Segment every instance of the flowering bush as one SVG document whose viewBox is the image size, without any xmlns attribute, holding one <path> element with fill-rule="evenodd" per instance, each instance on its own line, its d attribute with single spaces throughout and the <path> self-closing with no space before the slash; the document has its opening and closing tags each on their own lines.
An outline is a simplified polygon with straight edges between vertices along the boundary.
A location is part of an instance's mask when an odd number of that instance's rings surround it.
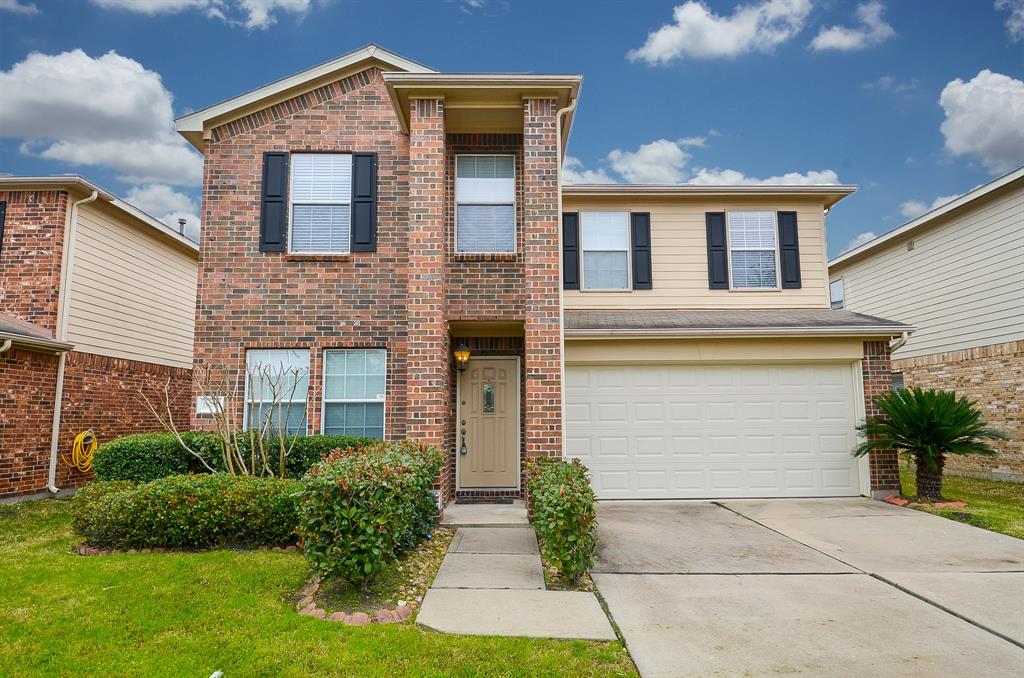
<svg viewBox="0 0 1024 678">
<path fill-rule="evenodd" d="M 364 585 L 374 578 L 386 565 L 415 544 L 420 536 L 431 530 L 437 507 L 431 488 L 443 463 L 443 455 L 439 449 L 406 441 L 396 442 L 380 442 L 363 447 L 334 451 L 320 464 L 313 467 L 304 479 L 299 504 L 299 530 L 307 560 L 316 573 L 323 576 L 342 578 L 356 585 Z"/>
<path fill-rule="evenodd" d="M 533 516 L 533 523 L 545 560 L 559 571 L 562 576 L 573 583 L 591 566 L 596 549 L 596 498 L 589 481 L 587 468 L 578 460 L 567 461 L 562 459 L 536 457 L 527 460 L 527 482 L 528 498 Z"/>
</svg>

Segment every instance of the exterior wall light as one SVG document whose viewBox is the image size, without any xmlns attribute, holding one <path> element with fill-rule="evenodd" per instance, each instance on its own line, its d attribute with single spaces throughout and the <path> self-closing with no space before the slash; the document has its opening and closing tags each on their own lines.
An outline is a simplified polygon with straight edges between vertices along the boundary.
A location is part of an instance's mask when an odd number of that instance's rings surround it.
<svg viewBox="0 0 1024 678">
<path fill-rule="evenodd" d="M 454 349 L 454 356 L 457 370 L 460 372 L 464 372 L 471 354 L 470 350 L 463 341 Z"/>
</svg>

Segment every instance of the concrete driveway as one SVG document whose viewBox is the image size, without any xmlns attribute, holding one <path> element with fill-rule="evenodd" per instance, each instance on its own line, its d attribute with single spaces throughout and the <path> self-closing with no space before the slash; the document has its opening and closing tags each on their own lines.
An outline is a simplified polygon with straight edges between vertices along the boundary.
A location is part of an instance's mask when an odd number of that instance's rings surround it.
<svg viewBox="0 0 1024 678">
<path fill-rule="evenodd" d="M 592 576 L 643 676 L 752 676 L 790 674 L 846 676 L 1024 675 L 1024 541 L 921 513 L 865 499 L 739 500 L 715 502 L 604 502 L 599 505 L 599 550 Z"/>
</svg>

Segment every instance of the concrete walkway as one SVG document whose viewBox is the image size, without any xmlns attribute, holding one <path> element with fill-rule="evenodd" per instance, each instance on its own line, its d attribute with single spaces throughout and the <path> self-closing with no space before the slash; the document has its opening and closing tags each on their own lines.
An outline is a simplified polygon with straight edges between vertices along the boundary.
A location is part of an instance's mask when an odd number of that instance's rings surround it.
<svg viewBox="0 0 1024 678">
<path fill-rule="evenodd" d="M 616 636 L 595 595 L 587 592 L 546 591 L 536 536 L 521 505 L 455 505 L 446 510 L 444 525 L 458 528 L 455 537 L 417 616 L 416 623 L 441 632 L 474 635 L 517 636 L 574 639 L 615 640 Z"/>
</svg>

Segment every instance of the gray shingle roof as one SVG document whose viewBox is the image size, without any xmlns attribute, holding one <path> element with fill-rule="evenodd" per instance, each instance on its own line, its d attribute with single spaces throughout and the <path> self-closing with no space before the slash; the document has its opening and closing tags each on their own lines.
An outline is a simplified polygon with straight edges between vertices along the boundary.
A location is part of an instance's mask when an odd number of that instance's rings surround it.
<svg viewBox="0 0 1024 678">
<path fill-rule="evenodd" d="M 46 348 L 59 349 L 63 350 L 70 347 L 70 345 L 53 339 L 52 333 L 48 329 L 12 316 L 0 313 L 0 345 L 9 338 L 15 344 Z"/>
<path fill-rule="evenodd" d="M 565 335 L 638 334 L 721 334 L 725 335 L 764 334 L 793 335 L 807 334 L 872 335 L 894 335 L 913 331 L 913 327 L 897 322 L 843 310 L 817 309 L 752 309 L 730 310 L 565 310 Z"/>
</svg>

